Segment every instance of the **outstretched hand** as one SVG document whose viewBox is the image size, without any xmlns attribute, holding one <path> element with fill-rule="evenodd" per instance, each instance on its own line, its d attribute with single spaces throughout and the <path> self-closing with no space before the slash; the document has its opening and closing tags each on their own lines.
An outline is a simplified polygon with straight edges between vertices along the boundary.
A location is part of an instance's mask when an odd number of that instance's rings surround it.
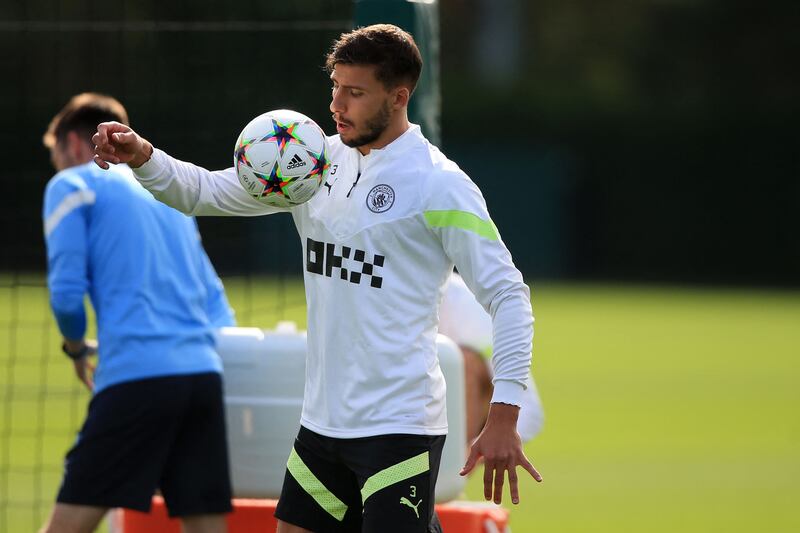
<svg viewBox="0 0 800 533">
<path fill-rule="evenodd" d="M 137 168 L 146 162 L 152 154 L 153 146 L 128 126 L 117 122 L 105 122 L 98 125 L 97 132 L 91 137 L 95 147 L 94 162 L 103 169 L 109 169 L 109 163 L 114 164 L 125 163 L 133 168 Z"/>
<path fill-rule="evenodd" d="M 519 504 L 518 481 L 516 467 L 521 466 L 538 482 L 542 482 L 542 477 L 525 456 L 520 438 L 516 428 L 519 407 L 500 403 L 492 403 L 490 409 L 486 424 L 483 430 L 473 443 L 466 464 L 459 474 L 464 476 L 474 469 L 480 458 L 484 458 L 484 496 L 487 501 L 491 499 L 497 504 L 501 504 L 503 487 L 507 471 L 511 497 L 514 504 Z"/>
</svg>

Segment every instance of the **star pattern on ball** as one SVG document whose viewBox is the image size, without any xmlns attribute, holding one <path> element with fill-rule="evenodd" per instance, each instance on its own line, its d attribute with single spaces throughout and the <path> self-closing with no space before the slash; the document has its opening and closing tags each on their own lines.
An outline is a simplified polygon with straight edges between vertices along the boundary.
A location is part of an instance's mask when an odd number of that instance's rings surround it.
<svg viewBox="0 0 800 533">
<path fill-rule="evenodd" d="M 261 196 L 266 196 L 270 194 L 286 195 L 282 188 L 288 184 L 281 172 L 280 166 L 276 160 L 269 175 L 263 174 L 259 175 L 259 179 L 264 185 L 264 189 L 261 194 Z"/>
<path fill-rule="evenodd" d="M 249 160 L 247 156 L 247 148 L 251 145 L 256 142 L 256 139 L 245 140 L 244 138 L 240 138 L 238 145 L 235 151 L 235 161 L 239 164 L 245 165 L 251 167 L 253 166 Z"/>
<path fill-rule="evenodd" d="M 300 138 L 295 135 L 295 129 L 302 123 L 298 122 L 290 122 L 282 123 L 272 118 L 273 127 L 273 131 L 262 138 L 259 142 L 273 141 L 277 144 L 280 156 L 283 156 L 287 146 L 291 144 L 298 144 L 305 147 L 305 143 Z"/>
<path fill-rule="evenodd" d="M 317 176 L 318 181 L 321 181 L 326 170 L 330 167 L 330 163 L 324 150 L 318 156 L 310 151 L 307 152 L 312 162 L 312 168 L 307 175 L 311 176 Z"/>
</svg>

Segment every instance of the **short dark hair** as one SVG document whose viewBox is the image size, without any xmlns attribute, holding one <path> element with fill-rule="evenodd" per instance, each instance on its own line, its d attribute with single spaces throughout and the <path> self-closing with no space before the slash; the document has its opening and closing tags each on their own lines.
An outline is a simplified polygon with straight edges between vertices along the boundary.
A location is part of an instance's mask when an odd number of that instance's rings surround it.
<svg viewBox="0 0 800 533">
<path fill-rule="evenodd" d="M 100 122 L 115 121 L 128 125 L 128 115 L 123 105 L 113 97 L 97 93 L 88 92 L 73 96 L 65 106 L 51 121 L 43 137 L 43 142 L 46 147 L 53 148 L 57 142 L 63 141 L 70 131 L 75 131 L 89 142 L 96 129 Z"/>
<path fill-rule="evenodd" d="M 377 67 L 375 73 L 377 79 L 390 89 L 405 84 L 409 85 L 410 93 L 414 91 L 422 70 L 422 60 L 420 52 L 411 34 L 392 24 L 377 24 L 359 28 L 347 33 L 343 33 L 334 43 L 326 59 L 326 69 L 330 74 L 338 63 L 353 65 L 373 65 Z"/>
</svg>

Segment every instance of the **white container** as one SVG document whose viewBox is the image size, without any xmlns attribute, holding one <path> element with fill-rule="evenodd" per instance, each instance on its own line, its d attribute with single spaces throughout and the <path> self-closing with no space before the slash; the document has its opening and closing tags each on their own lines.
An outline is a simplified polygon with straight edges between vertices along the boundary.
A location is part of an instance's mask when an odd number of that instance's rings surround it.
<svg viewBox="0 0 800 533">
<path fill-rule="evenodd" d="M 249 497 L 277 498 L 280 493 L 288 457 L 298 430 L 303 396 L 306 343 L 305 335 L 294 331 L 285 332 L 265 331 L 255 328 L 223 328 L 218 335 L 218 351 L 223 361 L 225 398 L 231 477 L 235 497 Z"/>
<path fill-rule="evenodd" d="M 448 427 L 448 434 L 444 447 L 436 489 L 436 502 L 441 503 L 456 499 L 462 492 L 466 481 L 465 477 L 460 476 L 459 472 L 466 461 L 466 399 L 463 357 L 459 347 L 450 339 L 443 335 L 438 335 L 437 344 L 439 362 L 447 384 L 446 398 Z"/>
<path fill-rule="evenodd" d="M 282 323 L 273 331 L 250 328 L 223 328 L 218 332 L 217 346 L 224 368 L 225 399 L 232 484 L 235 497 L 276 498 L 280 495 L 287 459 L 298 430 L 302 405 L 305 371 L 306 336 L 289 323 Z M 447 383 L 447 404 L 449 433 L 443 452 L 436 492 L 437 503 L 457 498 L 466 480 L 457 474 L 465 462 L 465 405 L 463 360 L 459 348 L 448 338 L 440 335 L 437 340 L 440 364 Z"/>
</svg>

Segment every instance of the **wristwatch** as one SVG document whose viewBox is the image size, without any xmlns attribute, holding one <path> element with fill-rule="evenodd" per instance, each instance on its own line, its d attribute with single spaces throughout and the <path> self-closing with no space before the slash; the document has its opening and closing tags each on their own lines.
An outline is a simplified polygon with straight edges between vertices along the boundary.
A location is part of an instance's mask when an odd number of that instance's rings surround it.
<svg viewBox="0 0 800 533">
<path fill-rule="evenodd" d="M 76 360 L 80 359 L 84 357 L 89 353 L 90 349 L 89 345 L 85 343 L 84 344 L 81 349 L 76 352 L 71 352 L 67 347 L 66 342 L 63 342 L 61 347 L 63 352 L 72 360 Z"/>
</svg>

